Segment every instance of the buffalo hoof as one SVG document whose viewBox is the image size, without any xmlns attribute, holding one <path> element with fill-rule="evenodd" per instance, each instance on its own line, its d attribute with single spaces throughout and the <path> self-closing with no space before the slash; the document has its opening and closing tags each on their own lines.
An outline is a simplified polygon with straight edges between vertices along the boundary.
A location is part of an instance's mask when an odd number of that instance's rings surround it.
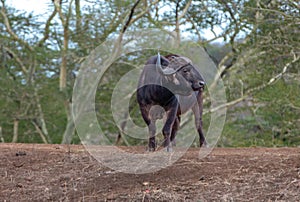
<svg viewBox="0 0 300 202">
<path fill-rule="evenodd" d="M 202 141 L 204 140 L 200 140 L 200 147 L 206 147 L 204 146 L 208 144 L 207 143 L 206 140 Z"/>
<path fill-rule="evenodd" d="M 150 152 L 154 152 L 155 150 L 155 148 L 152 148 L 148 147 L 147 151 Z"/>
<path fill-rule="evenodd" d="M 173 148 L 171 146 L 167 146 L 166 148 L 165 146 L 165 151 L 168 152 L 173 152 Z"/>
<path fill-rule="evenodd" d="M 204 143 L 200 143 L 200 147 L 203 148 L 210 148 L 209 144 L 205 141 Z"/>
</svg>

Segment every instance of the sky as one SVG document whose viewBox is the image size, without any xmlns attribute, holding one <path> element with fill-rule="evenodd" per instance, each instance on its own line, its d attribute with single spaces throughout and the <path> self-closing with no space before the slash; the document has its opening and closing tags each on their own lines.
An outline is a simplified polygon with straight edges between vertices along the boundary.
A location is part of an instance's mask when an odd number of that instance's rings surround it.
<svg viewBox="0 0 300 202">
<path fill-rule="evenodd" d="M 6 4 L 15 8 L 18 10 L 24 10 L 28 12 L 32 12 L 35 14 L 40 14 L 42 15 L 46 13 L 49 8 L 48 6 L 51 0 L 7 0 L 6 3 Z M 214 38 L 214 37 L 213 33 L 209 30 L 205 30 L 204 33 L 205 38 L 209 40 L 210 39 Z M 223 39 L 219 39 L 214 42 L 223 42 Z M 217 30 L 216 28 L 215 32 L 218 33 L 222 32 L 221 31 L 221 29 Z"/>
<path fill-rule="evenodd" d="M 7 4 L 14 7 L 19 10 L 25 10 L 29 12 L 33 11 L 34 13 L 39 14 L 43 14 L 43 12 L 47 10 L 47 6 L 50 0 L 7 0 L 6 3 Z"/>
</svg>

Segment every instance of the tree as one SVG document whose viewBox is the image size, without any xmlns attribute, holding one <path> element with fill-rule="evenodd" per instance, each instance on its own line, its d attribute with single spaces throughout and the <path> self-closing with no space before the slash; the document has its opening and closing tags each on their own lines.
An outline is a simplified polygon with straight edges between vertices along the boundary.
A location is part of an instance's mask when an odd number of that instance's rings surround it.
<svg viewBox="0 0 300 202">
<path fill-rule="evenodd" d="M 8 53 L 13 61 L 13 66 L 7 65 L 6 59 L 2 63 L 6 69 L 7 73 L 11 75 L 10 79 L 14 80 L 13 83 L 17 85 L 15 89 L 20 89 L 21 91 L 17 92 L 14 101 L 18 106 L 19 110 L 13 115 L 14 123 L 14 130 L 13 142 L 17 142 L 18 136 L 19 120 L 24 119 L 31 122 L 37 132 L 45 143 L 51 141 L 49 137 L 43 111 L 38 93 L 38 87 L 35 78 L 37 74 L 38 65 L 37 63 L 39 58 L 34 54 L 44 44 L 48 37 L 47 33 L 49 32 L 49 25 L 54 16 L 52 14 L 48 19 L 44 30 L 44 34 L 42 38 L 38 40 L 34 36 L 26 41 L 25 37 L 28 32 L 30 27 L 35 27 L 40 26 L 31 22 L 32 14 L 25 18 L 25 14 L 18 15 L 14 23 L 18 23 L 13 28 L 11 25 L 12 23 L 7 14 L 8 9 L 7 8 L 4 1 L 2 1 L 1 12 L 1 20 L 3 23 L 1 27 L 5 31 L 3 37 L 5 40 L 2 45 L 2 57 L 6 58 Z M 16 34 L 16 29 L 21 34 Z M 7 44 L 12 44 L 9 46 L 5 45 Z"/>
<path fill-rule="evenodd" d="M 235 107 L 234 111 L 239 110 L 238 114 L 244 114 L 245 118 L 241 119 L 239 123 L 235 125 L 243 129 L 248 135 L 249 140 L 247 144 L 257 144 L 270 146 L 284 144 L 295 145 L 300 144 L 286 139 L 296 136 L 298 130 L 297 126 L 295 116 L 299 115 L 299 110 L 294 107 L 299 105 L 299 100 L 292 98 L 289 91 L 293 91 L 297 94 L 297 83 L 295 79 L 299 73 L 296 69 L 299 63 L 299 40 L 297 40 L 297 24 L 299 24 L 299 15 L 296 11 L 298 5 L 292 1 L 281 2 L 275 1 L 266 2 L 262 1 L 249 1 L 244 3 L 243 14 L 243 20 L 246 26 L 252 28 L 243 41 L 236 42 L 238 53 L 237 57 L 230 70 L 226 75 L 226 79 L 230 88 L 230 99 L 241 101 L 248 100 L 248 103 L 240 107 Z M 288 112 L 293 111 L 294 116 Z M 294 77 L 294 79 L 286 79 Z M 257 140 L 262 142 L 257 143 Z"/>
<path fill-rule="evenodd" d="M 205 48 L 217 65 L 219 71 L 215 76 L 215 80 L 209 87 L 210 91 L 221 78 L 226 85 L 228 102 L 217 108 L 210 108 L 210 97 L 206 95 L 207 121 L 210 113 L 228 107 L 229 111 L 223 138 L 220 144 L 224 146 L 249 145 L 297 145 L 300 141 L 297 135 L 300 129 L 298 124 L 300 103 L 298 94 L 299 90 L 299 11 L 299 4 L 294 0 L 278 1 L 253 0 L 215 1 L 186 0 L 182 1 L 168 0 L 132 0 L 124 1 L 108 0 L 83 1 L 77 0 L 64 1 L 56 0 L 51 2 L 44 18 L 39 18 L 36 14 L 16 10 L 7 6 L 5 0 L 1 0 L 0 27 L 0 101 L 2 137 L 0 141 L 44 142 L 65 143 L 77 142 L 72 114 L 72 91 L 74 82 L 81 64 L 96 47 L 109 38 L 115 38 L 115 42 L 112 46 L 112 58 L 119 56 L 121 43 L 125 32 L 138 31 L 142 28 L 159 28 L 168 34 L 178 48 L 187 42 L 182 37 L 187 36 Z M 117 63 L 112 77 L 106 73 L 103 80 L 113 85 L 129 68 L 123 63 Z M 109 113 L 109 103 L 100 103 L 98 112 Z M 206 39 L 205 30 L 211 30 L 216 36 L 212 39 Z M 98 85 L 105 92 L 112 87 L 104 82 Z M 130 56 L 145 60 L 146 54 L 133 53 Z M 106 132 L 111 136 L 117 130 L 109 125 Z M 110 118 L 101 120 L 105 126 L 113 120 Z M 121 62 L 132 62 L 130 58 L 122 57 Z M 217 39 L 224 39 L 224 43 L 218 44 L 213 42 Z M 98 95 L 109 99 L 109 92 L 104 95 Z M 138 113 L 133 109 L 133 114 Z"/>
</svg>

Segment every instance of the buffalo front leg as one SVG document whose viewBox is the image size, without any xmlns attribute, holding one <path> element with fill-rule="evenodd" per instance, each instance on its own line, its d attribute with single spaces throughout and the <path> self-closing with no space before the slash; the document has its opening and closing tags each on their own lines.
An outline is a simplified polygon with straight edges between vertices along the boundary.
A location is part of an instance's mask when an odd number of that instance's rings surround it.
<svg viewBox="0 0 300 202">
<path fill-rule="evenodd" d="M 197 104 L 194 108 L 193 106 L 193 111 L 195 119 L 195 124 L 197 131 L 199 135 L 199 137 L 200 147 L 204 145 L 205 147 L 207 144 L 202 128 L 202 114 L 199 109 Z"/>
<path fill-rule="evenodd" d="M 200 119 L 201 120 L 197 121 L 196 125 L 199 136 L 200 142 L 200 147 L 204 146 L 202 145 L 207 146 L 207 144 L 202 128 L 202 120 Z"/>
<path fill-rule="evenodd" d="M 171 152 L 172 150 L 170 142 L 171 131 L 171 127 L 173 126 L 169 126 L 173 124 L 171 123 L 167 123 L 169 124 L 165 124 L 164 128 L 163 126 L 163 131 L 162 131 L 164 138 L 163 146 L 165 147 L 167 152 Z"/>
</svg>

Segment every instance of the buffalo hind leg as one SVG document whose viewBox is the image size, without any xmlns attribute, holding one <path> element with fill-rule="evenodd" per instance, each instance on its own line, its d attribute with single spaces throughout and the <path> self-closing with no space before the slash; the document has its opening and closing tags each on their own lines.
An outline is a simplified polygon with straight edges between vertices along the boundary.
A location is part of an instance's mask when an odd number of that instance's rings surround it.
<svg viewBox="0 0 300 202">
<path fill-rule="evenodd" d="M 163 144 L 167 151 L 167 152 L 171 152 L 172 150 L 171 146 L 173 146 L 170 144 L 171 140 L 172 128 L 174 124 L 175 120 L 176 119 L 177 119 L 176 113 L 177 115 L 178 104 L 176 99 L 174 99 L 173 102 L 174 102 L 173 107 L 167 113 L 167 118 L 163 128 L 163 130 L 162 132 L 164 136 L 164 144 Z"/>
<path fill-rule="evenodd" d="M 155 151 L 156 147 L 156 142 L 155 137 L 156 131 L 155 120 L 151 119 L 150 116 L 149 111 L 150 113 L 149 106 L 140 106 L 141 113 L 144 120 L 148 127 L 149 135 L 148 150 L 151 151 Z"/>
<path fill-rule="evenodd" d="M 180 118 L 181 117 L 177 116 L 173 124 L 172 128 L 170 141 L 171 141 L 172 146 L 176 146 L 176 139 L 175 141 L 176 134 L 180 126 Z"/>
<path fill-rule="evenodd" d="M 148 147 L 149 151 L 155 151 L 156 147 L 156 142 L 155 138 L 156 132 L 156 128 L 155 121 L 153 120 L 151 120 L 149 126 L 148 124 L 149 134 L 149 140 Z"/>
</svg>

